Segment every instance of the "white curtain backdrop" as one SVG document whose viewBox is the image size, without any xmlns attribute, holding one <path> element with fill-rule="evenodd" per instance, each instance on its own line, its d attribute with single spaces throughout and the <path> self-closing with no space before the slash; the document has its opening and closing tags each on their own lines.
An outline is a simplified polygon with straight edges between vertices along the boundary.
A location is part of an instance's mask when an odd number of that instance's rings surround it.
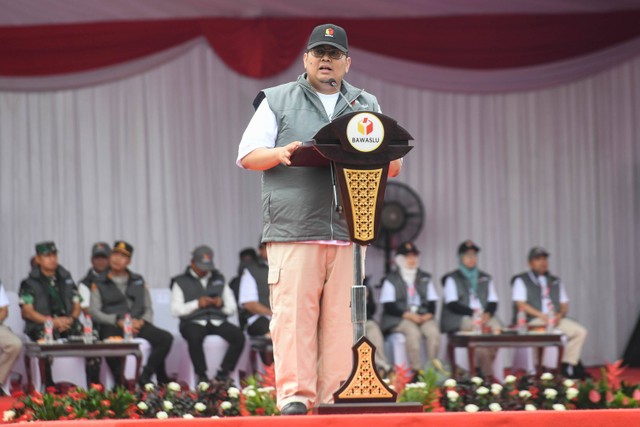
<svg viewBox="0 0 640 427">
<path fill-rule="evenodd" d="M 579 81 L 542 90 L 506 94 L 470 95 L 431 91 L 392 83 L 355 65 L 347 79 L 377 95 L 385 113 L 395 118 L 416 137 L 416 147 L 406 160 L 401 178 L 420 194 L 427 210 L 425 229 L 416 242 L 423 251 L 422 266 L 439 277 L 456 266 L 455 247 L 469 237 L 482 245 L 481 267 L 494 275 L 502 303 L 498 311 L 505 322 L 511 318 L 509 278 L 526 268 L 526 253 L 531 245 L 543 245 L 552 253 L 551 267 L 565 281 L 571 300 L 571 313 L 591 330 L 584 358 L 589 365 L 619 358 L 640 309 L 639 269 L 635 258 L 640 251 L 640 57 Z M 241 77 L 226 67 L 204 43 L 196 43 L 184 54 L 153 69 L 125 79 L 88 88 L 42 92 L 0 91 L 0 276 L 8 289 L 15 290 L 26 273 L 34 242 L 53 238 L 60 248 L 60 260 L 78 280 L 88 267 L 90 246 L 94 241 L 125 238 L 135 246 L 132 269 L 143 274 L 151 287 L 163 287 L 187 264 L 191 248 L 206 242 L 216 250 L 215 261 L 229 280 L 235 273 L 237 253 L 243 246 L 256 246 L 261 229 L 260 174 L 235 167 L 237 144 L 252 113 L 251 100 L 261 88 L 293 79 L 302 69 L 302 61 L 273 79 L 259 81 Z M 384 266 L 380 250 L 368 250 L 367 271 L 378 282 Z"/>
</svg>

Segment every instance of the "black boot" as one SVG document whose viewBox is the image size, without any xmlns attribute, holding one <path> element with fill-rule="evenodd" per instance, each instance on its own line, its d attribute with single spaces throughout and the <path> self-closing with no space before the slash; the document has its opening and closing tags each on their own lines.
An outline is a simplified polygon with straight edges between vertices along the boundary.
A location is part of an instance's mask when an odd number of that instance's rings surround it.
<svg viewBox="0 0 640 427">
<path fill-rule="evenodd" d="M 151 376 L 152 378 L 154 372 L 153 371 L 150 367 L 145 367 L 140 375 L 139 380 L 139 385 L 143 387 L 147 384 L 152 383 Z"/>
</svg>

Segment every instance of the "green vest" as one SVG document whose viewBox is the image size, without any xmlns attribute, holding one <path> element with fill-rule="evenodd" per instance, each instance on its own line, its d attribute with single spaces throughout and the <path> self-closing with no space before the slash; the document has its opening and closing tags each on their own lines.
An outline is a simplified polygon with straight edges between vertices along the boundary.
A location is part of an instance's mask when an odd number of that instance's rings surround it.
<svg viewBox="0 0 640 427">
<path fill-rule="evenodd" d="M 348 228 L 344 216 L 337 213 L 333 200 L 332 182 L 329 168 L 295 167 L 287 167 L 279 165 L 263 172 L 262 184 L 263 226 L 263 242 L 286 242 L 324 240 L 349 240 Z M 303 74 L 296 81 L 263 90 L 269 105 L 275 115 L 278 128 L 276 147 L 285 146 L 294 141 L 306 141 L 312 138 L 319 130 L 330 122 L 320 99 Z M 355 111 L 378 111 L 379 107 L 375 97 L 343 81 L 341 90 L 345 97 L 352 102 L 353 109 L 348 106 L 342 97 L 338 98 L 334 113 L 336 117 Z"/>
<path fill-rule="evenodd" d="M 449 276 L 455 281 L 458 297 L 458 301 L 460 304 L 468 307 L 470 305 L 471 289 L 471 284 L 460 270 L 457 270 L 444 276 L 442 281 L 443 286 Z M 442 332 L 446 333 L 458 331 L 460 328 L 463 315 L 454 312 L 450 310 L 445 302 L 442 312 L 441 321 L 441 328 Z M 487 307 L 488 300 L 489 286 L 492 277 L 483 271 L 479 271 L 478 280 L 477 296 L 483 308 Z"/>
</svg>

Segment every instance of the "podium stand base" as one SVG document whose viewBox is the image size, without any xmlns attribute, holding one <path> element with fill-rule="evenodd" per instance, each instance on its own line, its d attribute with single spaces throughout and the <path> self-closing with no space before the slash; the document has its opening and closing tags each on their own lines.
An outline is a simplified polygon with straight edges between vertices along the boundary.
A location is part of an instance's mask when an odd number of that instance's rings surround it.
<svg viewBox="0 0 640 427">
<path fill-rule="evenodd" d="M 418 403 L 407 402 L 399 403 L 389 403 L 381 402 L 379 403 L 350 403 L 324 404 L 314 407 L 312 413 L 316 415 L 355 414 L 374 413 L 372 414 L 391 413 L 419 413 L 423 411 L 423 406 Z"/>
</svg>

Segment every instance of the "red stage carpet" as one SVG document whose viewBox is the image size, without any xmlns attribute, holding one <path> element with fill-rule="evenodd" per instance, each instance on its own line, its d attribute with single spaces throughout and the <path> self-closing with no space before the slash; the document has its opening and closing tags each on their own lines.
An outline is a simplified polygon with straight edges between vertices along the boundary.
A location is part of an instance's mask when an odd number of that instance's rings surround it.
<svg viewBox="0 0 640 427">
<path fill-rule="evenodd" d="M 46 425 L 60 427 L 77 427 L 78 425 L 94 427 L 132 427 L 152 424 L 172 427 L 185 426 L 194 427 L 201 426 L 242 427 L 353 427 L 365 425 L 373 427 L 421 427 L 436 426 L 459 427 L 500 427 L 504 426 L 515 427 L 542 427 L 565 426 L 596 427 L 624 425 L 629 426 L 640 426 L 640 410 L 614 410 L 582 411 L 576 410 L 563 412 L 551 411 L 523 412 L 483 413 L 468 414 L 460 413 L 412 414 L 354 415 L 299 416 L 293 417 L 241 417 L 216 419 L 170 420 L 156 421 L 142 420 L 84 421 L 80 423 L 72 421 L 40 422 L 30 423 L 29 426 Z"/>
</svg>

